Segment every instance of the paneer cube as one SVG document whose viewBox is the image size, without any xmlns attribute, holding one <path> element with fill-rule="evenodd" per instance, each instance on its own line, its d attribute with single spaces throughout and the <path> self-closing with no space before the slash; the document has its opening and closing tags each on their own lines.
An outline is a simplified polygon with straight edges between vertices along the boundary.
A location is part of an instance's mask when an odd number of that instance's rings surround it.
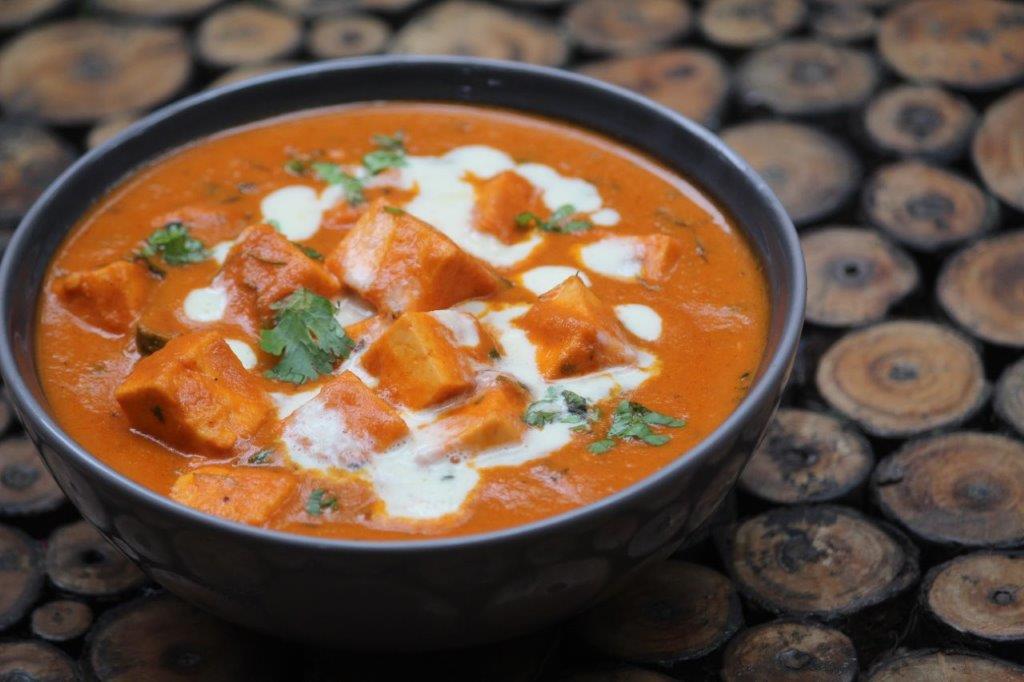
<svg viewBox="0 0 1024 682">
<path fill-rule="evenodd" d="M 532 210 L 536 192 L 532 184 L 514 171 L 505 171 L 482 183 L 477 189 L 476 203 L 474 220 L 476 229 L 493 235 L 505 243 L 513 243 L 522 239 L 527 233 L 516 222 L 516 217 L 526 211 Z"/>
<path fill-rule="evenodd" d="M 457 344 L 450 330 L 429 313 L 404 313 L 368 349 L 361 360 L 367 371 L 380 379 L 380 388 L 385 396 L 415 409 L 425 408 L 470 391 L 474 384 L 471 352 Z"/>
<path fill-rule="evenodd" d="M 677 264 L 682 253 L 683 245 L 680 239 L 664 234 L 653 234 L 638 238 L 642 245 L 642 254 L 641 277 L 646 280 L 658 282 L 668 279 Z"/>
<path fill-rule="evenodd" d="M 573 276 L 539 298 L 516 323 L 526 331 L 529 338 L 537 347 L 536 360 L 541 373 L 550 380 L 591 373 L 607 367 L 625 364 L 635 359 L 635 353 L 627 341 L 626 331 L 612 310 L 602 302 L 578 276 Z"/>
<path fill-rule="evenodd" d="M 257 317 L 263 321 L 272 316 L 271 305 L 302 287 L 322 296 L 331 297 L 340 292 L 340 284 L 330 272 L 269 225 L 259 224 L 248 228 L 241 234 L 229 253 L 223 266 L 221 276 L 231 283 L 241 295 L 252 297 Z"/>
<path fill-rule="evenodd" d="M 526 428 L 524 415 L 528 402 L 528 396 L 525 390 L 511 378 L 499 375 L 491 386 L 481 389 L 464 403 L 444 413 L 436 426 L 444 431 L 452 451 L 474 453 L 519 441 Z"/>
<path fill-rule="evenodd" d="M 188 472 L 179 477 L 172 486 L 170 493 L 171 499 L 203 512 L 238 522 L 259 525 L 266 523 L 274 512 L 293 496 L 297 488 L 297 481 L 293 474 L 283 469 L 256 467 L 204 466 Z"/>
<path fill-rule="evenodd" d="M 282 438 L 287 445 L 293 461 L 307 468 L 360 468 L 372 453 L 383 451 L 408 434 L 408 428 L 398 412 L 369 388 L 353 373 L 345 372 L 322 387 L 318 395 L 290 415 L 284 422 Z"/>
<path fill-rule="evenodd" d="M 462 250 L 449 238 L 426 223 L 401 210 L 391 207 L 382 199 L 371 205 L 327 259 L 326 266 L 345 284 L 360 294 L 381 312 L 397 314 L 407 311 L 423 311 L 447 308 L 467 299 L 492 295 L 501 285 L 499 278 L 486 266 Z"/>
<path fill-rule="evenodd" d="M 118 261 L 90 271 L 71 273 L 56 280 L 53 285 L 54 291 L 66 309 L 89 325 L 114 334 L 122 334 L 128 332 L 139 315 L 148 297 L 153 280 L 143 265 L 126 261 Z"/>
<path fill-rule="evenodd" d="M 238 441 L 252 436 L 272 413 L 272 406 L 256 378 L 247 372 L 223 338 L 215 332 L 201 332 L 182 335 L 170 340 L 162 348 L 140 360 L 116 391 L 115 396 L 127 416 L 132 427 L 183 451 L 204 454 L 221 454 L 232 449 Z"/>
</svg>

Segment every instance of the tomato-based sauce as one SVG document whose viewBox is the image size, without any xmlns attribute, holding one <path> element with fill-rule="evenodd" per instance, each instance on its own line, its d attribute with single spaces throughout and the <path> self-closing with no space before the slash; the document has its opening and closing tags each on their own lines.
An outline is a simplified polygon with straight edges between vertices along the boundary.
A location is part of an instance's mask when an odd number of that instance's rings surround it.
<svg viewBox="0 0 1024 682">
<path fill-rule="evenodd" d="M 619 143 L 565 124 L 500 110 L 428 103 L 381 103 L 322 110 L 256 124 L 200 141 L 140 169 L 103 198 L 74 228 L 50 265 L 39 310 L 38 363 L 50 408 L 63 428 L 93 455 L 132 479 L 189 507 L 242 522 L 299 533 L 349 539 L 395 539 L 479 533 L 530 522 L 599 500 L 644 478 L 686 452 L 716 428 L 743 398 L 765 352 L 769 305 L 762 269 L 739 228 L 696 186 Z"/>
</svg>

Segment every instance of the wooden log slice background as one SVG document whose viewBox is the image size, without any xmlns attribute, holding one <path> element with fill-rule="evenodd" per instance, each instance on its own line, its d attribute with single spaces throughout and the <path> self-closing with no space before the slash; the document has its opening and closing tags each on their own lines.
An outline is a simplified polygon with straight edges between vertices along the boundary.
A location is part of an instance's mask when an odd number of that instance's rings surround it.
<svg viewBox="0 0 1024 682">
<path fill-rule="evenodd" d="M 191 71 L 191 59 L 183 32 L 177 28 L 117 24 L 91 19 L 73 19 L 43 26 L 20 35 L 5 45 L 0 55 L 0 102 L 8 113 L 36 117 L 54 124 L 82 124 L 115 114 L 151 107 L 178 93 L 188 81 Z"/>
<path fill-rule="evenodd" d="M 863 211 L 868 221 L 907 246 L 924 251 L 936 251 L 977 237 L 994 228 L 999 216 L 997 203 L 973 182 L 954 172 L 914 160 L 895 163 L 879 168 L 868 180 L 863 193 Z"/>
<path fill-rule="evenodd" d="M 1024 443 L 1004 436 L 974 432 L 956 432 L 909 442 L 896 452 L 879 462 L 871 481 L 874 498 L 882 512 L 920 540 L 941 549 L 952 548 L 1016 547 L 1024 543 Z"/>
<path fill-rule="evenodd" d="M 986 111 L 972 144 L 972 154 L 975 166 L 986 184 L 999 198 L 1019 210 L 1024 210 L 1024 89 L 1018 89 L 995 103 Z"/>
<path fill-rule="evenodd" d="M 1017 348 L 1024 348 L 1024 230 L 1018 230 L 979 241 L 954 255 L 947 260 L 940 275 L 937 288 L 937 298 L 947 314 L 971 334 L 987 342 Z"/>
<path fill-rule="evenodd" d="M 725 649 L 721 680 L 725 682 L 763 682 L 767 680 L 789 680 L 805 682 L 852 682 L 859 672 L 856 651 L 850 639 L 840 631 L 812 621 L 782 619 L 753 627 L 737 635 Z"/>
<path fill-rule="evenodd" d="M 723 61 L 712 52 L 692 49 L 675 49 L 645 55 L 615 58 L 591 63 L 581 69 L 582 73 L 637 91 L 711 128 L 717 127 L 729 87 L 729 72 Z"/>
<path fill-rule="evenodd" d="M 196 47 L 200 57 L 211 66 L 223 68 L 259 63 L 289 56 L 300 47 L 303 36 L 301 23 L 290 16 L 253 3 L 245 2 L 226 6 L 207 17 L 198 28 Z"/>
<path fill-rule="evenodd" d="M 1021 359 L 1006 369 L 1001 376 L 996 387 L 994 398 L 994 409 L 996 414 L 1019 434 L 1024 437 L 1024 358 Z"/>
<path fill-rule="evenodd" d="M 874 463 L 871 446 L 859 432 L 830 416 L 805 410 L 783 408 L 778 412 L 761 444 L 742 473 L 740 483 L 742 489 L 755 497 L 777 504 L 795 504 L 838 500 L 850 496 L 866 482 Z"/>
<path fill-rule="evenodd" d="M 942 651 L 931 649 L 908 651 L 898 651 L 872 667 L 865 678 L 866 682 L 922 682 L 942 680 L 946 682 L 972 682 L 978 680 L 999 680 L 1007 682 L 1021 682 L 1024 678 L 1024 667 L 975 652 L 955 650 Z"/>
<path fill-rule="evenodd" d="M 983 551 L 958 557 L 933 568 L 923 580 L 920 596 L 921 607 L 931 624 L 953 642 L 963 645 L 970 645 L 1011 655 L 1024 643 L 1024 553 Z"/>
<path fill-rule="evenodd" d="M 555 66 L 563 64 L 569 55 L 568 43 L 562 32 L 527 15 L 514 13 L 493 5 L 465 0 L 446 0 L 411 22 L 397 34 L 390 48 L 390 52 L 413 54 L 451 54 L 513 60 Z"/>
<path fill-rule="evenodd" d="M 567 29 L 572 38 L 584 48 L 595 52 L 620 54 L 647 50 L 679 37 L 689 30 L 691 21 L 691 12 L 686 0 L 632 0 L 628 3 L 617 0 L 580 0 L 566 14 L 565 21 Z"/>
<path fill-rule="evenodd" d="M 866 108 L 865 125 L 869 140 L 882 152 L 902 156 L 912 156 L 939 162 L 954 160 L 961 154 L 969 141 L 975 124 L 976 115 L 972 106 L 965 99 L 938 87 L 928 86 L 900 85 L 880 93 Z"/>
<path fill-rule="evenodd" d="M 854 192 L 860 178 L 860 165 L 850 150 L 839 140 L 815 128 L 801 124 L 780 121 L 760 120 L 725 129 L 722 134 L 723 140 L 746 160 L 761 176 L 780 200 L 794 222 L 801 225 L 827 217 L 843 205 Z"/>
<path fill-rule="evenodd" d="M 653 565 L 606 604 L 572 622 L 514 642 L 419 656 L 357 655 L 250 637 L 158 591 L 70 507 L 0 397 L 0 534 L 0 679 L 336 679 L 342 671 L 354 679 L 575 680 L 582 682 L 665 682 L 669 680 L 974 679 L 1023 679 L 1016 567 L 1024 547 L 1024 476 L 1017 468 L 1024 435 L 1024 360 L 1021 341 L 1024 207 L 1024 3 L 1007 0 L 24 0 L 0 0 L 0 251 L 34 199 L 73 159 L 173 97 L 320 59 L 378 53 L 478 55 L 560 66 L 633 89 L 711 128 L 723 128 L 725 139 L 761 173 L 799 227 L 809 272 L 808 321 L 779 416 L 724 506 L 664 567 Z M 746 549 L 734 557 L 739 528 Z"/>
<path fill-rule="evenodd" d="M 949 328 L 928 322 L 914 321 L 892 321 L 851 332 L 834 344 L 822 357 L 817 370 L 816 381 L 819 392 L 835 410 L 856 422 L 870 434 L 888 438 L 912 436 L 933 429 L 961 424 L 976 413 L 988 397 L 989 392 L 981 360 L 976 349 L 966 338 Z"/>
<path fill-rule="evenodd" d="M 918 267 L 910 256 L 874 231 L 854 227 L 833 226 L 803 234 L 801 240 L 808 274 L 807 321 L 830 327 L 858 326 L 883 319 L 889 310 L 917 288 L 920 280 Z"/>
<path fill-rule="evenodd" d="M 878 38 L 878 49 L 891 68 L 908 80 L 935 82 L 966 90 L 986 90 L 1012 83 L 1024 76 L 1024 7 L 1016 3 L 999 0 L 914 0 L 892 10 L 881 25 Z"/>
<path fill-rule="evenodd" d="M 869 54 L 863 51 L 812 40 L 794 40 L 764 48 L 752 54 L 740 66 L 737 75 L 737 85 L 741 100 L 750 107 L 765 107 L 774 114 L 815 116 L 837 112 L 863 105 L 874 91 L 878 81 L 877 67 Z"/>
<path fill-rule="evenodd" d="M 804 21 L 807 12 L 804 0 L 708 0 L 701 9 L 698 20 L 700 29 L 710 42 L 728 48 L 746 48 L 757 47 L 776 41 L 797 29 Z"/>
</svg>

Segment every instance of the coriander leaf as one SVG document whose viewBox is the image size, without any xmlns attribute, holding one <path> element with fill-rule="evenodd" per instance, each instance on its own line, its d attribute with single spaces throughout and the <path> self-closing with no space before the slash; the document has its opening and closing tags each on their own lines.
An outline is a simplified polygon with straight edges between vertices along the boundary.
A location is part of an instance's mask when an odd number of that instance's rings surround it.
<svg viewBox="0 0 1024 682">
<path fill-rule="evenodd" d="M 651 425 L 678 428 L 686 425 L 686 421 L 653 411 L 638 403 L 627 401 L 621 401 L 615 410 L 612 421 L 605 438 L 592 444 L 590 451 L 599 453 L 606 452 L 614 445 L 614 439 L 629 439 L 638 440 L 653 446 L 663 445 L 672 439 L 669 435 L 652 432 Z"/>
<path fill-rule="evenodd" d="M 588 451 L 594 454 L 604 454 L 613 448 L 615 444 L 614 440 L 606 438 L 606 439 L 599 440 L 592 443 L 588 446 Z"/>
<path fill-rule="evenodd" d="M 406 213 L 403 209 L 398 207 L 392 206 L 384 206 L 383 210 L 390 214 L 398 216 L 403 215 Z"/>
<path fill-rule="evenodd" d="M 528 229 L 532 227 L 539 230 L 553 233 L 566 234 L 589 230 L 592 226 L 591 222 L 585 219 L 569 220 L 576 212 L 575 207 L 569 203 L 560 207 L 545 221 L 532 212 L 523 212 L 516 216 L 516 223 L 520 228 Z"/>
<path fill-rule="evenodd" d="M 313 380 L 332 371 L 337 360 L 347 358 L 355 344 L 334 317 L 334 307 L 329 300 L 301 287 L 288 297 L 270 306 L 276 311 L 274 328 L 261 331 L 260 347 L 265 351 L 281 358 L 277 365 L 265 373 L 268 378 L 300 384 Z"/>
<path fill-rule="evenodd" d="M 524 414 L 524 420 L 528 425 L 541 428 L 548 424 L 556 422 L 575 425 L 578 431 L 581 426 L 589 430 L 589 423 L 597 420 L 599 415 L 596 409 L 590 406 L 585 398 L 569 390 L 560 391 L 554 387 L 549 387 L 543 398 L 530 404 Z"/>
<path fill-rule="evenodd" d="M 363 159 L 363 164 L 372 175 L 376 175 L 390 168 L 402 167 L 407 165 L 404 135 L 400 131 L 391 136 L 377 134 L 373 136 L 373 140 L 378 149 L 365 155 Z"/>
<path fill-rule="evenodd" d="M 297 242 L 291 242 L 308 257 L 317 261 L 324 261 L 324 255 L 312 247 L 309 247 Z"/>
<path fill-rule="evenodd" d="M 209 254 L 203 243 L 191 236 L 187 227 L 182 222 L 171 222 L 152 234 L 143 245 L 132 254 L 135 259 L 143 260 L 149 263 L 148 259 L 160 255 L 168 265 L 177 266 L 200 262 L 208 258 Z"/>
<path fill-rule="evenodd" d="M 273 453 L 273 449 L 263 449 L 247 458 L 247 462 L 250 464 L 262 464 L 268 461 Z"/>
<path fill-rule="evenodd" d="M 497 348 L 491 348 L 488 352 L 488 357 L 492 360 L 496 361 L 502 358 L 501 353 L 500 353 Z"/>
<path fill-rule="evenodd" d="M 284 164 L 284 168 L 287 173 L 297 176 L 301 176 L 306 172 L 307 167 L 306 163 L 299 159 L 295 158 L 291 158 Z"/>
<path fill-rule="evenodd" d="M 337 498 L 320 487 L 311 492 L 306 504 L 306 510 L 310 515 L 319 516 L 327 509 L 335 509 L 337 506 Z"/>
<path fill-rule="evenodd" d="M 359 179 L 344 171 L 337 164 L 324 162 L 314 163 L 313 168 L 319 179 L 331 185 L 340 185 L 349 204 L 356 205 L 364 202 L 363 184 Z"/>
</svg>

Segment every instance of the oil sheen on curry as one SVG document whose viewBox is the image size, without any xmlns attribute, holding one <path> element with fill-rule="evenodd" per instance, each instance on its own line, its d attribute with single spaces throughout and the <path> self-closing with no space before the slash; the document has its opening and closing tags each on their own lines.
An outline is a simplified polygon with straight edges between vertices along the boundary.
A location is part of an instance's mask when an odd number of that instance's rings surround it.
<svg viewBox="0 0 1024 682">
<path fill-rule="evenodd" d="M 769 307 L 762 270 L 740 231 L 696 186 L 620 144 L 568 125 L 514 113 L 453 105 L 384 103 L 322 110 L 234 130 L 175 152 L 134 174 L 101 200 L 69 235 L 50 267 L 40 308 L 39 366 L 48 401 L 61 426 L 95 456 L 132 479 L 191 508 L 239 522 L 305 534 L 352 539 L 396 539 L 484 532 L 533 521 L 598 500 L 638 481 L 680 456 L 718 426 L 742 399 L 764 353 Z"/>
</svg>

